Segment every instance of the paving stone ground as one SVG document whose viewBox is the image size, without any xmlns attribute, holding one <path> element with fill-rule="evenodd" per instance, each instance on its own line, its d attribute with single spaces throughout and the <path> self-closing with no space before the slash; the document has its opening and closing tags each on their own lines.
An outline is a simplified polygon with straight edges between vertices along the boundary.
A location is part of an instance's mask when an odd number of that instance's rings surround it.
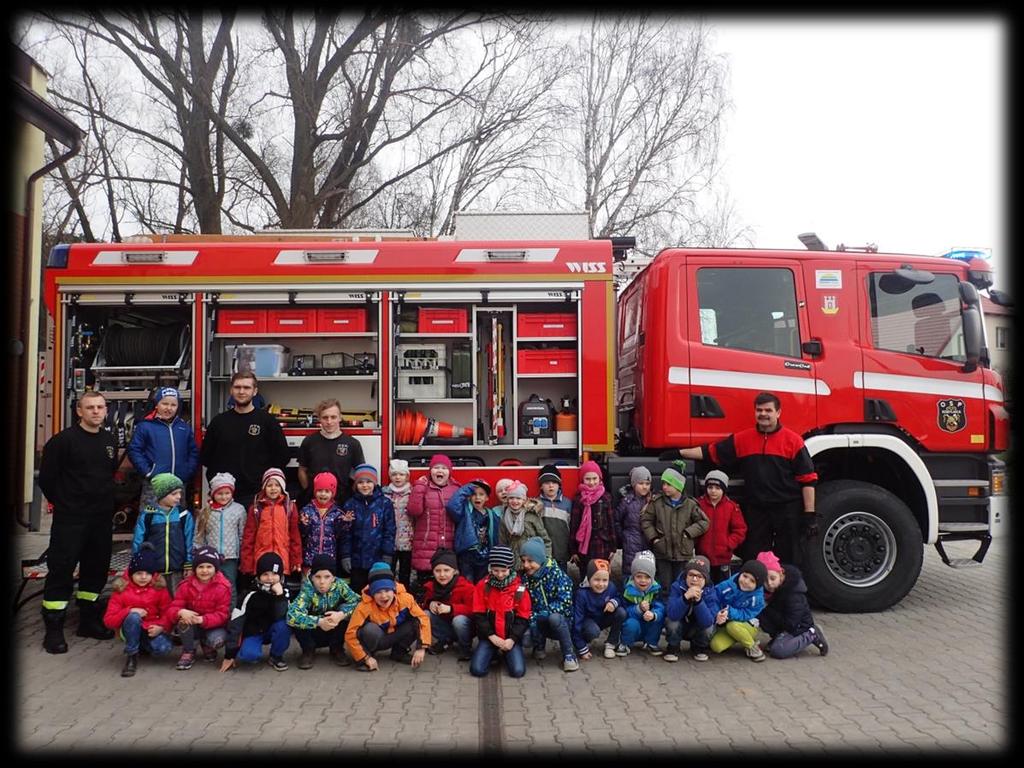
<svg viewBox="0 0 1024 768">
<path fill-rule="evenodd" d="M 1006 571 L 1011 541 L 997 540 L 980 568 L 953 570 L 943 565 L 932 547 L 926 550 L 923 573 L 911 594 L 889 611 L 864 615 L 817 612 L 832 647 L 823 659 L 811 648 L 795 659 L 754 664 L 737 648 L 700 665 L 684 655 L 676 665 L 636 652 L 624 659 L 604 660 L 599 652 L 576 673 L 562 673 L 556 652 L 540 664 L 530 661 L 526 677 L 517 681 L 495 672 L 481 683 L 451 654 L 428 658 L 418 671 L 382 660 L 380 672 L 369 674 L 332 666 L 322 650 L 312 671 L 297 670 L 297 643 L 289 651 L 290 670 L 278 673 L 263 663 L 220 674 L 215 666 L 199 662 L 187 673 L 174 670 L 174 659 L 142 658 L 136 678 L 121 679 L 121 644 L 74 637 L 77 618 L 72 608 L 67 625 L 70 652 L 54 657 L 43 652 L 38 600 L 27 605 L 14 619 L 14 740 L 17 751 L 41 757 L 66 753 L 191 752 L 233 756 L 293 753 L 458 756 L 503 752 L 536 754 L 683 753 L 702 755 L 779 753 L 797 757 L 838 753 L 896 756 L 938 755 L 989 756 L 1011 746 L 1007 617 L 1011 613 Z M 47 544 L 40 534 L 18 535 L 20 551 L 38 555 Z M 948 548 L 956 557 L 973 555 L 971 544 L 955 544 Z"/>
</svg>

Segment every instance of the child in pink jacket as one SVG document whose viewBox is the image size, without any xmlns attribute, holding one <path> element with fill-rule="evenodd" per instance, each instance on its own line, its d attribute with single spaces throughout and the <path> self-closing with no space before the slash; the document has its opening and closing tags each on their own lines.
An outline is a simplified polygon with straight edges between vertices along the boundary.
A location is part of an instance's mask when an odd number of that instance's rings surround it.
<svg viewBox="0 0 1024 768">
<path fill-rule="evenodd" d="M 406 512 L 413 521 L 414 528 L 412 544 L 412 568 L 416 571 L 418 587 L 432 578 L 431 558 L 438 548 L 455 549 L 455 528 L 453 520 L 446 512 L 446 504 L 454 495 L 460 484 L 451 477 L 452 461 L 446 454 L 436 454 L 431 457 L 429 475 L 419 478 L 413 487 Z"/>
<path fill-rule="evenodd" d="M 183 649 L 176 667 L 179 671 L 191 669 L 194 661 L 196 639 L 200 642 L 204 660 L 212 662 L 217 660 L 217 649 L 225 644 L 232 605 L 232 586 L 221 570 L 223 560 L 219 552 L 211 547 L 203 547 L 195 551 L 193 558 L 193 572 L 179 586 L 171 603 L 164 615 L 164 628 L 169 632 L 177 626 Z"/>
</svg>

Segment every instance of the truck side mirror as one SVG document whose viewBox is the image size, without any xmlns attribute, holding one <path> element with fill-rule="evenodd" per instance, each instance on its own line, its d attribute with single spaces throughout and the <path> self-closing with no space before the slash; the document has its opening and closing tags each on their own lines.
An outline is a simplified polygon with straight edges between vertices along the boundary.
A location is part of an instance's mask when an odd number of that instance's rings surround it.
<svg viewBox="0 0 1024 768">
<path fill-rule="evenodd" d="M 813 357 L 819 357 L 823 352 L 823 343 L 818 339 L 812 339 L 802 343 L 801 348 L 802 352 Z"/>
<path fill-rule="evenodd" d="M 963 321 L 964 340 L 966 361 L 962 368 L 963 372 L 970 373 L 976 370 L 980 359 L 982 355 L 983 337 L 982 320 L 977 307 L 972 305 L 967 307 L 962 313 Z"/>
</svg>

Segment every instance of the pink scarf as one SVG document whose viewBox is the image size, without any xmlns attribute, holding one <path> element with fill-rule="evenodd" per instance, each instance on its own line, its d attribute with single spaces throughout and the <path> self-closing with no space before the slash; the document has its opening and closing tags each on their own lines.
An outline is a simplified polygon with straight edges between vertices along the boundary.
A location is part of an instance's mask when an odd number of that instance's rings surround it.
<svg viewBox="0 0 1024 768">
<path fill-rule="evenodd" d="M 600 482 L 597 486 L 589 487 L 581 484 L 578 490 L 579 498 L 583 505 L 581 521 L 575 537 L 580 554 L 586 555 L 589 550 L 589 545 L 592 529 L 592 505 L 601 499 L 605 493 L 605 487 Z M 585 462 L 580 471 L 581 478 L 589 472 L 596 472 L 600 477 L 600 472 L 595 462 Z"/>
</svg>

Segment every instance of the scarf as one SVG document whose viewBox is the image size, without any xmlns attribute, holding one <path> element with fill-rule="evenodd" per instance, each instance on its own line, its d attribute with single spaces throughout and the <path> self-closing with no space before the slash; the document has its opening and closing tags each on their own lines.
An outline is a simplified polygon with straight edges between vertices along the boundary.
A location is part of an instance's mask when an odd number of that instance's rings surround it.
<svg viewBox="0 0 1024 768">
<path fill-rule="evenodd" d="M 517 537 L 522 536 L 524 532 L 525 522 L 525 507 L 521 508 L 518 514 L 513 513 L 510 507 L 506 506 L 504 511 L 502 520 L 506 528 L 512 536 Z"/>
<path fill-rule="evenodd" d="M 488 576 L 487 582 L 489 586 L 495 589 L 503 589 L 510 585 L 517 575 L 514 569 L 511 569 L 507 577 L 503 579 L 496 578 L 493 574 L 489 573 Z"/>
<path fill-rule="evenodd" d="M 452 578 L 447 585 L 443 586 L 435 579 L 434 582 L 435 587 L 432 599 L 449 605 L 451 604 L 451 598 L 454 588 L 459 577 L 457 572 Z"/>
<path fill-rule="evenodd" d="M 592 505 L 601 499 L 605 493 L 605 487 L 600 483 L 595 487 L 579 486 L 579 497 L 583 507 L 580 525 L 575 536 L 580 554 L 584 555 L 588 554 L 592 528 Z"/>
</svg>

